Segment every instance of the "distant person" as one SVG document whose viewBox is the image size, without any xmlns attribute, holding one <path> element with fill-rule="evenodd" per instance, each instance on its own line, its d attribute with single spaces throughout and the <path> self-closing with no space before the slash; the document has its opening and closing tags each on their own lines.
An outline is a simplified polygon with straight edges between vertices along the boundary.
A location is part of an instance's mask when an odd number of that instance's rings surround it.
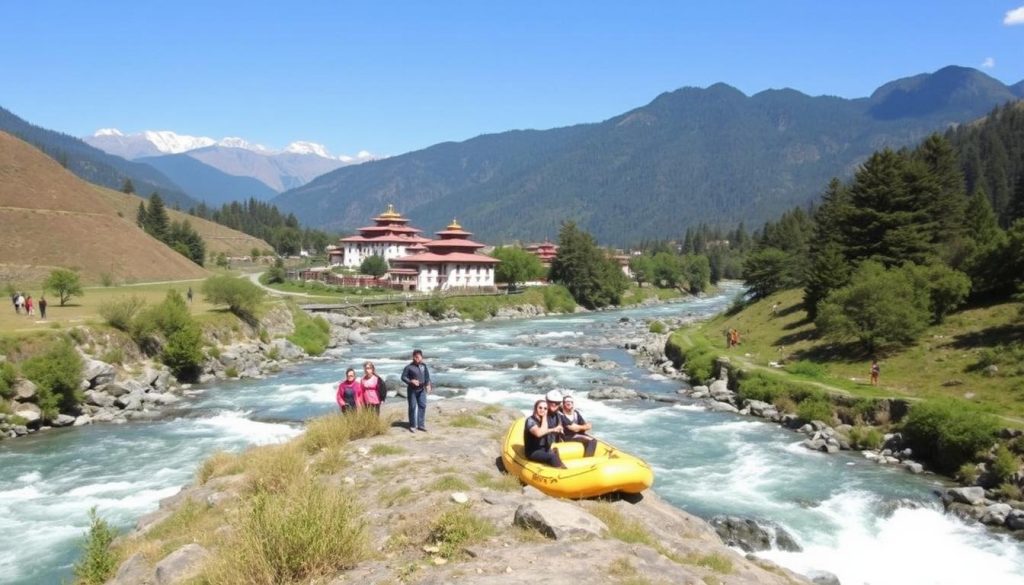
<svg viewBox="0 0 1024 585">
<path fill-rule="evenodd" d="M 41 319 L 44 320 L 46 319 L 47 300 L 46 302 L 45 296 L 42 296 L 39 301 L 39 308 Z"/>
<path fill-rule="evenodd" d="M 375 371 L 375 365 L 371 362 L 367 361 L 364 365 L 364 374 L 360 381 L 363 391 L 363 400 L 366 406 L 372 409 L 379 415 L 381 405 L 386 399 L 387 390 L 384 379 L 377 375 Z"/>
<path fill-rule="evenodd" d="M 559 414 L 560 423 L 563 429 L 562 440 L 584 443 L 584 457 L 592 457 L 596 453 L 597 439 L 587 433 L 592 427 L 591 423 L 587 422 L 579 411 L 574 408 L 574 398 L 570 394 L 563 397 L 561 410 Z"/>
<path fill-rule="evenodd" d="M 880 367 L 878 363 L 877 359 L 873 359 L 870 369 L 870 384 L 873 386 L 878 386 L 878 383 L 880 371 Z"/>
<path fill-rule="evenodd" d="M 19 292 L 15 302 L 16 306 L 16 312 L 20 315 L 23 309 L 24 309 L 25 301 L 24 295 Z"/>
<path fill-rule="evenodd" d="M 34 314 L 34 303 L 30 294 L 25 300 L 25 306 L 26 314 L 30 316 Z"/>
<path fill-rule="evenodd" d="M 409 427 L 410 432 L 420 431 L 426 433 L 425 419 L 427 404 L 427 396 L 432 390 L 429 369 L 423 360 L 423 352 L 417 348 L 412 355 L 412 362 L 404 368 L 401 377 L 402 382 L 407 385 L 407 392 Z"/>
<path fill-rule="evenodd" d="M 779 302 L 775 302 L 771 307 L 771 311 L 773 316 L 777 315 L 779 306 Z"/>
<path fill-rule="evenodd" d="M 193 291 L 191 287 L 188 287 L 186 297 L 187 295 L 187 300 L 189 304 L 191 304 L 193 300 Z"/>
<path fill-rule="evenodd" d="M 12 305 L 14 306 L 16 313 L 16 314 L 20 314 L 20 311 L 17 300 L 18 296 L 16 292 L 11 294 Z"/>
<path fill-rule="evenodd" d="M 344 413 L 350 412 L 363 407 L 363 391 L 354 369 L 347 369 L 345 378 L 339 385 L 337 390 L 336 399 L 340 409 Z"/>
<path fill-rule="evenodd" d="M 527 417 L 524 428 L 524 450 L 528 459 L 558 468 L 567 468 L 561 460 L 556 449 L 551 447 L 563 430 L 558 423 L 558 417 L 549 415 L 548 404 L 547 400 L 542 399 L 535 402 L 533 413 Z"/>
</svg>

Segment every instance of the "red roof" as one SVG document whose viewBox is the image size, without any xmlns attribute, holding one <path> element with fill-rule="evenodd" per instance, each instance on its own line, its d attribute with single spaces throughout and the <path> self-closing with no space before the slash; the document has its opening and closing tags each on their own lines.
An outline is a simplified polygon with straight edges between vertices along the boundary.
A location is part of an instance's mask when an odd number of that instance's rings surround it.
<svg viewBox="0 0 1024 585">
<path fill-rule="evenodd" d="M 364 243 L 362 242 L 379 243 L 386 243 L 393 242 L 409 244 L 423 244 L 432 240 L 418 236 L 412 236 L 404 234 L 396 235 L 383 235 L 371 237 L 367 237 L 359 235 L 346 237 L 339 240 L 343 242 Z"/>
<path fill-rule="evenodd" d="M 360 233 L 375 232 L 414 233 L 419 233 L 423 231 L 410 226 L 398 225 L 385 225 L 383 226 L 379 225 L 377 226 L 370 226 L 359 228 Z"/>
<path fill-rule="evenodd" d="M 447 229 L 442 231 L 436 232 L 436 235 L 443 237 L 448 236 L 469 236 L 473 235 L 472 233 L 461 229 Z"/>
<path fill-rule="evenodd" d="M 450 247 L 457 248 L 468 248 L 477 249 L 485 247 L 485 245 L 480 243 L 465 239 L 458 239 L 433 240 L 425 244 L 430 249 L 439 248 Z"/>
<path fill-rule="evenodd" d="M 423 253 L 396 258 L 391 260 L 392 263 L 433 263 L 437 262 L 452 263 L 479 263 L 496 264 L 500 261 L 491 257 L 482 255 L 462 252 L 454 252 L 441 254 L 430 252 Z"/>
</svg>

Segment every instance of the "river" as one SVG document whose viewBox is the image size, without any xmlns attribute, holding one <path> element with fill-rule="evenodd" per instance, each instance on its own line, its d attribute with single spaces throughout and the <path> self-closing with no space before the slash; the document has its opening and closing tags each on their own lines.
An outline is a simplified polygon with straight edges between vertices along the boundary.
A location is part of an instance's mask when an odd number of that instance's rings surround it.
<svg viewBox="0 0 1024 585">
<path fill-rule="evenodd" d="M 766 552 L 761 555 L 797 571 L 826 570 L 836 574 L 844 584 L 1024 584 L 1024 543 L 971 526 L 943 514 L 932 491 L 943 485 L 935 478 L 871 464 L 856 454 L 823 455 L 800 448 L 801 437 L 775 425 L 735 415 L 709 412 L 695 405 L 670 405 L 652 402 L 599 402 L 586 399 L 587 390 L 611 384 L 656 393 L 674 393 L 678 384 L 636 367 L 630 355 L 609 341 L 625 328 L 644 327 L 643 318 L 710 315 L 725 309 L 737 289 L 729 288 L 721 294 L 699 300 L 569 316 L 373 332 L 366 344 L 349 348 L 340 358 L 302 364 L 265 380 L 226 382 L 205 388 L 164 420 L 55 430 L 0 444 L 0 583 L 58 583 L 69 578 L 91 507 L 123 530 L 190 479 L 203 458 L 213 452 L 285 440 L 299 433 L 303 419 L 334 411 L 333 390 L 346 367 L 359 368 L 365 359 L 374 359 L 381 374 L 396 377 L 413 347 L 422 347 L 434 372 L 437 400 L 453 394 L 528 411 L 534 399 L 552 387 L 575 392 L 578 406 L 593 422 L 598 435 L 649 460 L 656 472 L 655 491 L 679 507 L 703 517 L 726 513 L 773 520 L 788 529 L 804 548 L 804 553 Z M 620 365 L 611 371 L 586 370 L 567 357 L 591 352 Z"/>
</svg>

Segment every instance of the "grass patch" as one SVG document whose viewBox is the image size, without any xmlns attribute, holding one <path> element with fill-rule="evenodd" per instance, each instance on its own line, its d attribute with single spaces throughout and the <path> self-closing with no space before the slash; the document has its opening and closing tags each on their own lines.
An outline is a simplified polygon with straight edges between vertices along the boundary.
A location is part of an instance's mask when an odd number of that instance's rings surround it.
<svg viewBox="0 0 1024 585">
<path fill-rule="evenodd" d="M 479 414 L 484 417 L 489 417 L 497 414 L 502 411 L 502 407 L 498 405 L 494 404 L 489 404 L 480 409 Z"/>
<path fill-rule="evenodd" d="M 395 445 L 385 444 L 377 444 L 370 447 L 369 453 L 373 455 L 380 456 L 398 455 L 407 453 L 408 451 L 403 447 Z"/>
<path fill-rule="evenodd" d="M 605 502 L 595 502 L 587 506 L 589 512 L 602 521 L 607 526 L 612 537 L 627 543 L 636 544 L 643 544 L 654 547 L 658 544 L 641 522 L 626 517 L 617 510 L 612 504 Z"/>
<path fill-rule="evenodd" d="M 684 564 L 694 565 L 706 568 L 720 574 L 731 574 L 734 570 L 734 566 L 732 560 L 721 554 L 715 553 L 704 555 L 696 555 L 688 557 L 684 560 Z"/>
<path fill-rule="evenodd" d="M 316 453 L 323 449 L 340 447 L 353 440 L 386 434 L 390 424 L 389 420 L 381 418 L 374 412 L 367 409 L 363 409 L 343 414 L 338 413 L 312 419 L 307 425 L 306 431 L 301 442 L 304 449 L 309 453 Z"/>
<path fill-rule="evenodd" d="M 469 506 L 460 506 L 448 510 L 442 514 L 432 523 L 428 538 L 430 542 L 439 547 L 439 554 L 445 558 L 452 558 L 461 555 L 465 546 L 485 540 L 495 533 L 494 527 L 490 522 L 475 515 Z"/>
<path fill-rule="evenodd" d="M 479 486 L 498 491 L 517 491 L 521 489 L 522 485 L 518 478 L 510 474 L 484 471 L 481 471 L 474 474 L 474 480 Z"/>
<path fill-rule="evenodd" d="M 470 486 L 463 480 L 453 475 L 444 475 L 436 480 L 427 487 L 431 491 L 465 491 L 470 489 Z"/>
<path fill-rule="evenodd" d="M 281 493 L 263 493 L 256 496 L 239 514 L 233 523 L 233 534 L 208 565 L 202 577 L 209 585 L 248 583 L 291 583 L 319 581 L 351 567 L 370 556 L 366 540 L 366 527 L 350 497 L 342 491 L 330 488 L 313 479 L 303 478 Z"/>
<path fill-rule="evenodd" d="M 827 371 L 823 365 L 806 360 L 801 360 L 785 366 L 785 371 L 795 375 L 816 379 L 825 378 Z"/>
<path fill-rule="evenodd" d="M 713 346 L 706 338 L 694 331 L 682 329 L 675 332 L 670 336 L 665 349 L 666 355 L 693 380 L 702 382 L 709 379 L 713 376 L 714 360 L 723 352 Z"/>
<path fill-rule="evenodd" d="M 472 413 L 460 413 L 451 419 L 449 423 L 452 426 L 458 428 L 482 428 L 487 426 L 491 423 L 482 420 L 476 415 Z"/>
<path fill-rule="evenodd" d="M 386 507 L 390 507 L 399 504 L 411 501 L 414 497 L 414 493 L 411 487 L 407 486 L 402 486 L 394 490 L 385 492 L 381 498 L 380 502 Z"/>
<path fill-rule="evenodd" d="M 344 448 L 330 448 L 322 451 L 314 457 L 312 464 L 312 468 L 317 474 L 326 475 L 332 475 L 338 473 L 349 464 Z"/>
<path fill-rule="evenodd" d="M 241 473 L 243 469 L 241 457 L 235 454 L 219 451 L 206 458 L 196 472 L 196 480 L 199 485 L 205 485 L 211 478 Z"/>
<path fill-rule="evenodd" d="M 314 356 L 323 354 L 330 340 L 330 327 L 328 322 L 321 317 L 312 317 L 296 306 L 289 305 L 293 317 L 294 331 L 287 339 L 301 348 L 309 354 Z"/>
<path fill-rule="evenodd" d="M 242 455 L 243 460 L 242 465 L 246 471 L 246 489 L 254 494 L 283 492 L 292 484 L 306 474 L 306 458 L 296 442 L 291 442 L 280 445 L 271 445 L 259 447 L 251 450 Z"/>
</svg>

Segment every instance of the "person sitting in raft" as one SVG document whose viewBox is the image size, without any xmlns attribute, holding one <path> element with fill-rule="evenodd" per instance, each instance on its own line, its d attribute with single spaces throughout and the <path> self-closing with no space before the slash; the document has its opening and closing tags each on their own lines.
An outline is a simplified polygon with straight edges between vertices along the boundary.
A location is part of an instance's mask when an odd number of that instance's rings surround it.
<svg viewBox="0 0 1024 585">
<path fill-rule="evenodd" d="M 524 440 L 525 452 L 528 459 L 558 468 L 566 468 L 559 456 L 557 450 L 550 447 L 562 432 L 562 427 L 558 423 L 558 416 L 549 416 L 547 401 L 543 399 L 535 402 L 533 412 L 526 420 L 524 430 Z"/>
<path fill-rule="evenodd" d="M 557 418 L 560 413 L 563 397 L 560 391 L 556 389 L 547 392 L 546 396 L 546 400 L 548 407 L 548 416 Z"/>
<path fill-rule="evenodd" d="M 363 394 L 363 389 L 360 381 L 356 379 L 356 374 L 354 369 L 350 368 L 346 370 L 346 378 L 339 384 L 336 396 L 336 400 L 340 408 L 343 413 L 349 412 L 362 407 L 364 405 Z"/>
<path fill-rule="evenodd" d="M 597 439 L 585 433 L 592 428 L 591 423 L 587 422 L 579 411 L 574 408 L 574 399 L 572 395 L 564 395 L 561 410 L 559 414 L 560 423 L 563 429 L 562 441 L 571 441 L 584 443 L 584 457 L 593 457 L 596 451 Z"/>
</svg>

